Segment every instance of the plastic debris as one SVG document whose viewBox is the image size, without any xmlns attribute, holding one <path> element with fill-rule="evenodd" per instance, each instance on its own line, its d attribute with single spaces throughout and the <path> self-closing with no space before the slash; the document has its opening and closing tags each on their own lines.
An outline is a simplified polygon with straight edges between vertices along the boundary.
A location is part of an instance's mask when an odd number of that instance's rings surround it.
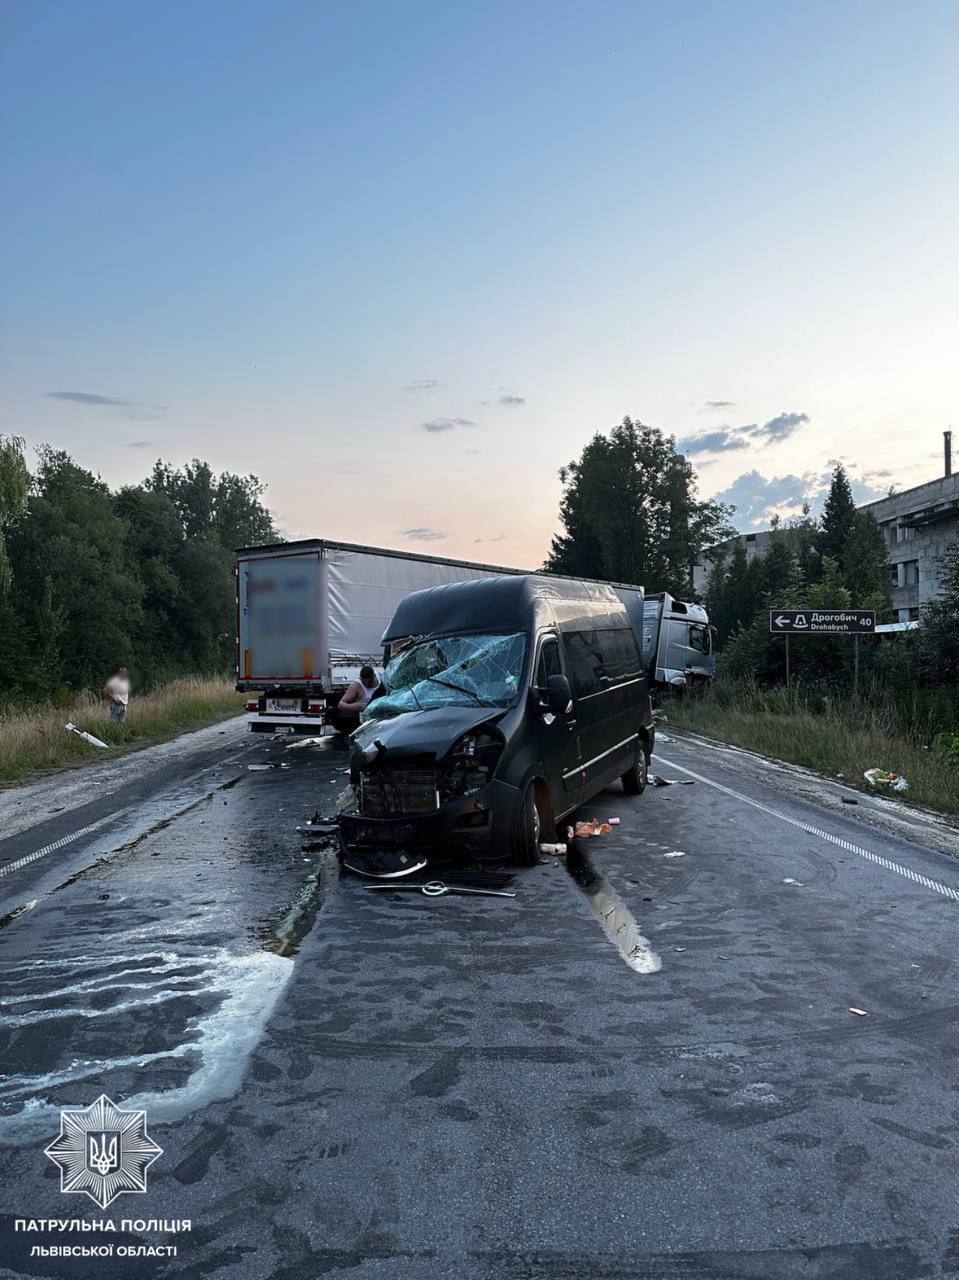
<svg viewBox="0 0 959 1280">
<path fill-rule="evenodd" d="M 273 766 L 269 764 L 254 763 L 247 766 L 248 771 L 265 771 L 270 770 Z"/>
<path fill-rule="evenodd" d="M 655 786 L 690 785 L 694 785 L 694 780 L 686 780 L 668 779 L 658 775 L 653 775 L 651 780 Z"/>
<path fill-rule="evenodd" d="M 855 1015 L 860 1017 L 864 1017 L 868 1016 L 868 1012 L 862 1009 L 855 1007 L 849 1007 L 849 1012 Z"/>
<path fill-rule="evenodd" d="M 681 857 L 686 855 L 684 851 L 673 850 L 666 852 L 663 856 L 666 858 L 676 858 Z"/>
<path fill-rule="evenodd" d="M 618 817 L 610 817 L 607 821 L 610 826 L 616 826 L 621 825 L 621 819 Z"/>
<path fill-rule="evenodd" d="M 64 729 L 73 733 L 89 743 L 101 749 L 109 749 L 108 744 L 91 734 L 83 730 L 79 727 L 71 722 L 66 722 Z"/>
<path fill-rule="evenodd" d="M 567 851 L 567 845 L 564 843 L 540 843 L 539 850 L 542 854 L 565 855 Z"/>
<path fill-rule="evenodd" d="M 325 739 L 321 736 L 311 736 L 287 743 L 285 747 L 286 751 L 300 749 L 323 744 Z"/>
<path fill-rule="evenodd" d="M 574 834 L 578 838 L 589 837 L 596 837 L 607 834 L 612 830 L 610 823 L 602 823 L 595 819 L 590 820 L 584 821 L 576 823 Z"/>
<path fill-rule="evenodd" d="M 843 804 L 852 805 L 858 805 L 858 800 L 854 798 L 850 797 L 842 796 L 841 799 Z"/>
<path fill-rule="evenodd" d="M 783 884 L 790 885 L 798 887 L 804 887 L 803 883 L 793 878 L 785 878 L 782 882 Z"/>
<path fill-rule="evenodd" d="M 892 790 L 899 792 L 904 792 L 910 788 L 906 779 L 901 775 L 876 768 L 864 771 L 864 776 L 871 786 L 887 786 Z"/>
</svg>

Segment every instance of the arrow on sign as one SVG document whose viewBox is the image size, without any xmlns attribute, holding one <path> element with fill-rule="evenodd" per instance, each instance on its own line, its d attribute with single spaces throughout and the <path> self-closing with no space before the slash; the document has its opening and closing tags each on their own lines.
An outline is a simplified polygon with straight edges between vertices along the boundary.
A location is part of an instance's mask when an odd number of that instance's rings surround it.
<svg viewBox="0 0 959 1280">
<path fill-rule="evenodd" d="M 781 628 L 781 627 L 790 623 L 790 619 L 780 615 L 775 618 L 775 622 L 777 626 Z"/>
</svg>

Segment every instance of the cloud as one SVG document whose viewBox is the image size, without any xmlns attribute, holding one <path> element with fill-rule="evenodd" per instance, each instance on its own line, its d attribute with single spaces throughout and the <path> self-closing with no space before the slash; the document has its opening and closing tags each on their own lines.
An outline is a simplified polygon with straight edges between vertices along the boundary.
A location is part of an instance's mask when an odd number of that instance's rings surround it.
<svg viewBox="0 0 959 1280">
<path fill-rule="evenodd" d="M 127 447 L 133 449 L 143 449 L 153 447 L 153 442 L 149 440 L 140 440 L 138 441 L 134 441 L 128 442 Z"/>
<path fill-rule="evenodd" d="M 400 536 L 407 539 L 419 541 L 433 541 L 445 539 L 447 535 L 444 533 L 421 527 L 415 527 L 400 531 Z"/>
<path fill-rule="evenodd" d="M 811 418 L 805 413 L 784 412 L 762 424 L 751 424 L 735 427 L 727 426 L 677 441 L 677 449 L 686 453 L 716 453 L 743 448 L 755 443 L 763 446 L 779 443 L 788 438 Z"/>
<path fill-rule="evenodd" d="M 121 415 L 134 421 L 143 421 L 156 420 L 168 407 L 164 405 L 148 406 L 118 398 L 92 393 L 72 391 L 51 391 L 46 393 L 47 397 L 88 406 L 127 410 Z"/>
<path fill-rule="evenodd" d="M 89 405 L 119 407 L 133 407 L 134 403 L 124 400 L 93 393 L 66 391 L 52 391 L 47 393 L 47 397 Z"/>
<path fill-rule="evenodd" d="M 738 528 L 767 526 L 775 514 L 786 515 L 798 514 L 804 502 L 812 502 L 822 491 L 828 480 L 828 474 L 799 476 L 794 474 L 767 478 L 755 469 L 740 475 L 727 489 L 713 495 L 715 500 L 735 506 L 734 522 Z"/>
<path fill-rule="evenodd" d="M 754 428 L 752 434 L 764 437 L 766 442 L 777 442 L 788 438 L 804 424 L 808 423 L 810 419 L 806 413 L 783 412 L 767 422 L 760 428 Z"/>
<path fill-rule="evenodd" d="M 735 402 L 724 400 L 711 400 L 705 402 L 701 408 L 701 412 L 705 412 L 714 411 L 727 408 L 735 407 Z"/>
<path fill-rule="evenodd" d="M 403 389 L 408 392 L 425 391 L 431 391 L 437 389 L 441 384 L 438 379 L 425 379 L 415 380 L 405 385 Z"/>
<path fill-rule="evenodd" d="M 749 442 L 739 434 L 740 429 L 732 428 L 723 428 L 697 436 L 687 438 L 677 441 L 676 448 L 683 453 L 718 452 L 747 448 Z"/>
<path fill-rule="evenodd" d="M 483 401 L 484 404 L 502 404 L 503 408 L 515 408 L 521 404 L 526 404 L 526 396 L 516 396 L 516 393 L 503 391 L 494 401 Z"/>
<path fill-rule="evenodd" d="M 463 428 L 473 428 L 477 425 L 474 421 L 464 418 L 437 418 L 422 424 L 422 429 L 429 433 L 441 433 Z"/>
<path fill-rule="evenodd" d="M 474 538 L 474 544 L 489 543 L 495 543 L 503 541 L 505 538 L 505 533 L 502 532 L 494 537 L 482 538 Z"/>
</svg>

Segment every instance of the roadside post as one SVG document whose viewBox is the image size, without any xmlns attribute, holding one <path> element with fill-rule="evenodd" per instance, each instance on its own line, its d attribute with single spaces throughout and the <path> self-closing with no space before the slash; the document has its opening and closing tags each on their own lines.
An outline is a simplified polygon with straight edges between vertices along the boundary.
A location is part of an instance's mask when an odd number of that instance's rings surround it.
<svg viewBox="0 0 959 1280">
<path fill-rule="evenodd" d="M 869 610 L 817 610 L 808 608 L 799 610 L 771 609 L 769 615 L 769 629 L 772 634 L 781 634 L 785 641 L 786 679 L 787 692 L 790 687 L 790 636 L 795 634 L 840 635 L 851 635 L 854 641 L 854 693 L 858 695 L 859 677 L 860 635 L 875 634 L 876 612 Z"/>
</svg>

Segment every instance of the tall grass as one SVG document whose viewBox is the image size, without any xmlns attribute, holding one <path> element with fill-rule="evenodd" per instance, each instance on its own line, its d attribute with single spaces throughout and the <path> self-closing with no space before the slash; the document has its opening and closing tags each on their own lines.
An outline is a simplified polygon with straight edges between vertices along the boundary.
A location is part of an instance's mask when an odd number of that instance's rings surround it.
<svg viewBox="0 0 959 1280">
<path fill-rule="evenodd" d="M 876 687 L 857 698 L 839 699 L 816 689 L 788 693 L 783 689 L 764 689 L 752 683 L 718 680 L 712 690 L 703 697 L 672 701 L 666 713 L 671 724 L 784 761 L 802 765 L 834 778 L 841 773 L 848 784 L 870 791 L 863 772 L 873 766 L 901 774 L 909 781 L 909 791 L 894 797 L 951 814 L 959 813 L 959 766 L 935 745 L 935 723 L 904 716 L 903 709 Z"/>
<path fill-rule="evenodd" d="M 0 712 L 0 783 L 9 783 L 56 768 L 107 759 L 126 751 L 134 750 L 242 712 L 243 699 L 226 679 L 190 677 L 174 680 L 141 696 L 132 695 L 125 724 L 111 723 L 107 701 L 90 693 L 80 694 L 68 705 L 47 705 Z M 68 720 L 109 744 L 109 752 L 93 746 L 63 728 Z"/>
</svg>

